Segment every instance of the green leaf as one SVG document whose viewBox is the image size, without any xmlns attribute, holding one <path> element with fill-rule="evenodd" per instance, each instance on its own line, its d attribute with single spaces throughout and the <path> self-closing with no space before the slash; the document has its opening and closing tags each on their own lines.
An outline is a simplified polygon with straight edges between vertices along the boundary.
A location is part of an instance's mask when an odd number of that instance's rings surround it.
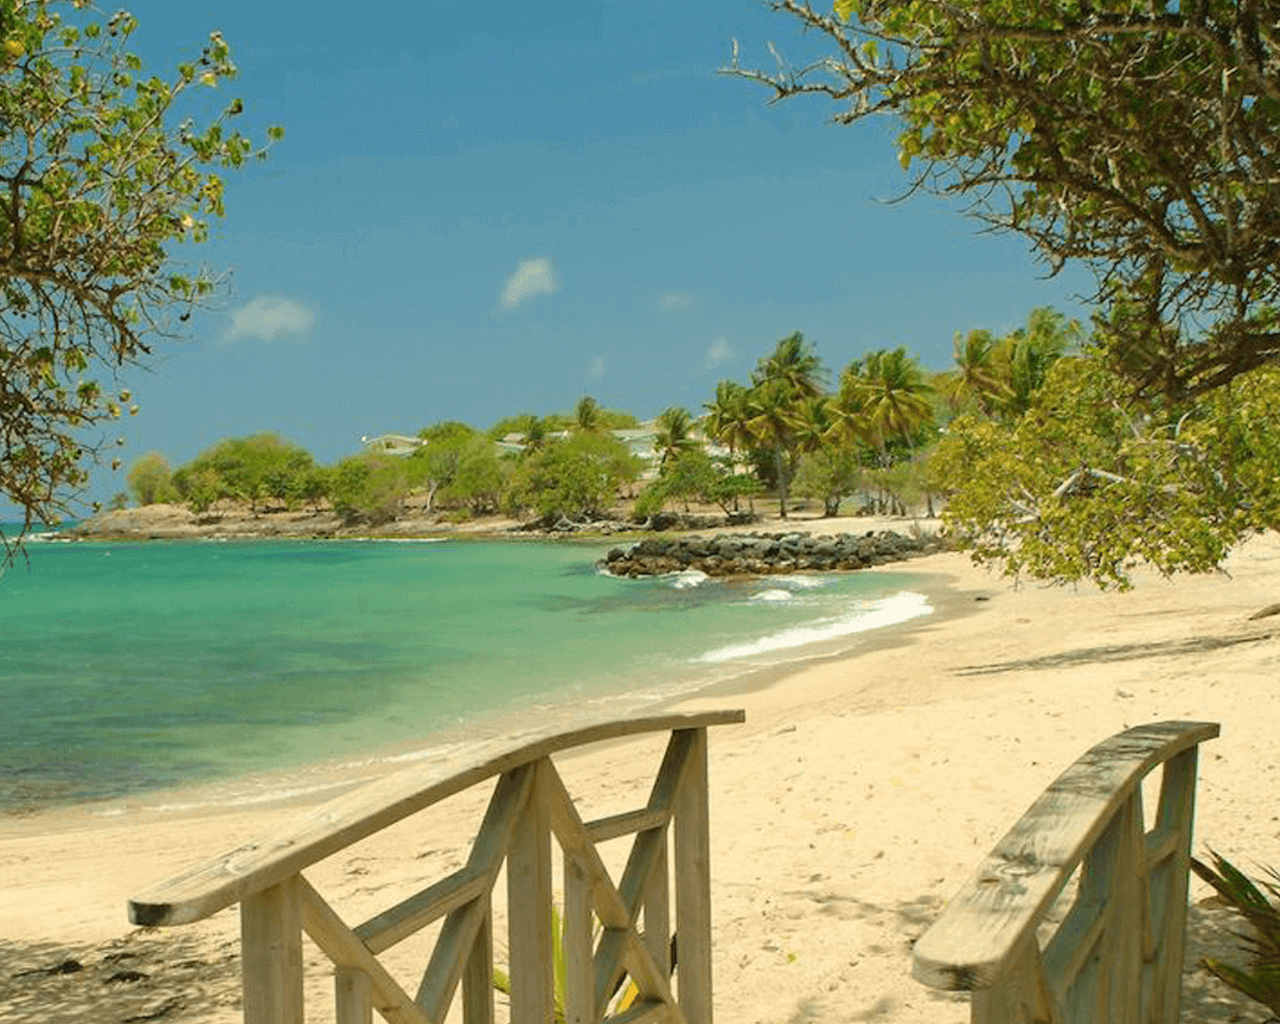
<svg viewBox="0 0 1280 1024">
<path fill-rule="evenodd" d="M 847 22 L 850 18 L 859 8 L 860 0 L 835 0 L 833 7 L 834 12 L 842 21 Z"/>
</svg>

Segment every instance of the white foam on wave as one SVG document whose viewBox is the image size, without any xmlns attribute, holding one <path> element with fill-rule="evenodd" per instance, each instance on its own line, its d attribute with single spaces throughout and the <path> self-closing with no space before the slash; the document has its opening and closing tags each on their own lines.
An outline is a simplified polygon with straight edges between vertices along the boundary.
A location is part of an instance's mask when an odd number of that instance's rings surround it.
<svg viewBox="0 0 1280 1024">
<path fill-rule="evenodd" d="M 826 577 L 815 575 L 804 576 L 798 575 L 780 575 L 771 577 L 772 582 L 782 583 L 797 590 L 817 589 L 827 586 L 828 581 Z"/>
<path fill-rule="evenodd" d="M 754 602 L 783 602 L 792 600 L 793 596 L 792 592 L 784 589 L 769 589 L 752 594 L 750 600 Z"/>
<path fill-rule="evenodd" d="M 933 609 L 925 595 L 912 592 L 902 592 L 894 596 L 860 605 L 849 613 L 839 617 L 826 619 L 814 624 L 789 628 L 748 643 L 728 646 L 705 653 L 695 660 L 706 663 L 721 663 L 820 642 L 892 625 L 931 613 Z"/>
<path fill-rule="evenodd" d="M 428 544 L 443 543 L 451 539 L 443 537 L 361 537 L 349 539 L 370 543 L 405 544 Z"/>
<path fill-rule="evenodd" d="M 676 589 L 689 589 L 702 585 L 710 578 L 706 573 L 696 569 L 687 569 L 670 575 L 671 585 Z"/>
</svg>

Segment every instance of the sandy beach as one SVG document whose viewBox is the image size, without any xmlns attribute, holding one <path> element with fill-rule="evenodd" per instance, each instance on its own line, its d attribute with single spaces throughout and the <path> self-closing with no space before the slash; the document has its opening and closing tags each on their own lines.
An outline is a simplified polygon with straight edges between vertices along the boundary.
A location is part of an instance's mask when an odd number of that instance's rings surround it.
<svg viewBox="0 0 1280 1024">
<path fill-rule="evenodd" d="M 949 552 L 908 563 L 937 581 L 936 614 L 878 633 L 853 656 L 797 662 L 745 692 L 705 692 L 677 709 L 745 708 L 746 724 L 712 730 L 710 749 L 716 1016 L 719 1024 L 802 1024 L 809 1021 L 961 1022 L 969 1018 L 963 1000 L 926 989 L 910 977 L 910 947 L 1003 832 L 1054 777 L 1094 742 L 1131 725 L 1167 719 L 1220 721 L 1223 734 L 1201 754 L 1196 851 L 1212 846 L 1246 869 L 1280 862 L 1279 692 L 1280 617 L 1250 617 L 1280 599 L 1280 537 L 1265 534 L 1233 553 L 1224 574 L 1168 580 L 1140 573 L 1132 593 L 1012 584 Z M 238 921 L 233 910 L 191 927 L 145 933 L 127 924 L 126 898 L 178 870 L 278 826 L 294 809 L 275 806 L 193 817 L 56 815 L 0 821 L 0 1021 L 146 1020 L 231 1022 L 239 1019 Z M 326 860 L 307 876 L 350 921 L 360 920 L 462 863 L 488 790 L 469 792 Z M 1231 951 L 1230 921 L 1194 878 L 1183 1020 L 1265 1022 L 1267 1012 L 1218 984 L 1194 963 L 1205 950 Z M 562 762 L 566 783 L 592 812 L 640 805 L 660 748 L 646 741 L 602 748 Z M 324 957 L 308 945 L 308 1008 L 316 1021 L 333 1014 Z M 387 959 L 411 987 L 424 962 L 411 942 Z M 836 532 L 907 526 L 861 520 L 812 520 L 804 528 Z M 49 969 L 72 958 L 85 969 L 51 974 Z"/>
</svg>

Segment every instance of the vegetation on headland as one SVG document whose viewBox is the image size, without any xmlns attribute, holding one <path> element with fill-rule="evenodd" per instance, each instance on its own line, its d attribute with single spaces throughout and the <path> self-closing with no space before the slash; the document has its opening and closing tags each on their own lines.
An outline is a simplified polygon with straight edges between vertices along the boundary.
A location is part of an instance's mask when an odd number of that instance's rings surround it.
<svg viewBox="0 0 1280 1024">
<path fill-rule="evenodd" d="M 822 95 L 838 103 L 840 125 L 882 115 L 891 121 L 910 188 L 964 199 L 967 211 L 992 229 L 1020 234 L 1054 273 L 1073 260 L 1095 272 L 1097 310 L 1088 347 L 1069 360 L 1052 351 L 1023 363 L 1023 380 L 988 381 L 989 344 L 979 333 L 966 337 L 955 394 L 971 393 L 980 408 L 950 425 L 932 460 L 931 482 L 948 493 L 947 525 L 978 559 L 1044 579 L 1127 586 L 1131 566 L 1143 561 L 1165 572 L 1209 570 L 1249 532 L 1277 526 L 1276 364 L 1280 361 L 1280 275 L 1276 275 L 1280 169 L 1280 55 L 1272 10 L 1251 2 L 1212 0 L 1188 6 L 1112 0 L 1090 5 L 979 0 L 947 4 L 835 0 L 827 14 L 804 0 L 770 2 L 834 49 L 833 54 L 790 67 L 775 50 L 776 71 L 755 71 L 734 60 L 725 72 L 766 85 L 776 101 L 802 95 Z"/>
<path fill-rule="evenodd" d="M 1280 84 L 1274 34 L 1256 4 L 1211 0 L 1184 11 L 1117 0 L 1098 7 L 971 0 L 955 5 L 836 0 L 830 16 L 799 0 L 772 3 L 836 46 L 836 57 L 767 74 L 732 66 L 728 71 L 767 84 L 778 98 L 815 92 L 849 105 L 837 121 L 889 114 L 912 187 L 963 197 L 987 224 L 1024 235 L 1052 270 L 1079 259 L 1098 274 L 1097 308 L 1089 336 L 1051 311 L 1036 311 L 1025 329 L 1001 340 L 977 330 L 956 339 L 956 369 L 929 376 L 903 348 L 870 352 L 831 380 L 802 334 L 782 339 L 746 382 L 722 381 L 697 428 L 716 448 L 699 448 L 690 411 L 664 412 L 656 474 L 638 494 L 639 512 L 695 500 L 735 510 L 757 491 L 775 493 L 783 517 L 793 494 L 819 499 L 830 513 L 857 492 L 893 512 L 942 498 L 949 530 L 976 555 L 1014 574 L 1124 586 L 1139 560 L 1169 572 L 1213 569 L 1243 536 L 1277 525 L 1277 361 L 1280 357 L 1280 277 L 1275 272 Z M 111 396 L 84 375 L 96 364 L 135 362 L 171 310 L 182 320 L 214 282 L 174 270 L 166 246 L 206 237 L 206 218 L 222 215 L 220 167 L 237 167 L 254 148 L 223 125 L 243 108 L 236 99 L 207 127 L 163 125 L 181 93 L 234 75 L 225 42 L 215 32 L 196 63 L 180 65 L 173 83 L 137 77 L 139 61 L 121 49 L 135 24 L 127 15 L 70 28 L 49 10 L 57 0 L 31 0 L 0 19 L 8 128 L 0 141 L 28 140 L 0 152 L 14 200 L 0 225 L 2 420 L 10 440 L 0 470 L 0 492 L 43 520 L 85 481 L 82 427 L 118 416 L 129 395 Z M 487 439 L 465 424 L 436 424 L 407 458 L 366 451 L 327 468 L 274 434 L 227 440 L 165 478 L 160 455 L 129 475 L 140 500 L 176 495 L 199 512 L 237 500 L 256 513 L 274 507 L 326 506 L 351 519 L 377 523 L 401 516 L 410 496 L 424 493 L 426 510 L 467 517 L 499 510 L 548 518 L 593 515 L 636 487 L 641 467 L 613 433 L 636 422 L 585 398 L 571 414 L 542 418 L 526 414 L 493 426 Z M 60 159 L 85 133 L 95 138 L 86 161 Z M 523 440 L 499 452 L 491 442 L 515 431 Z"/>
<path fill-rule="evenodd" d="M 1037 309 L 1022 327 L 1001 338 L 979 329 L 955 335 L 953 368 L 929 373 L 904 348 L 871 351 L 832 375 L 800 332 L 781 339 L 745 382 L 722 380 L 698 417 L 682 407 L 667 408 L 648 428 L 604 426 L 639 421 L 584 397 L 571 414 L 509 416 L 486 432 L 452 420 L 424 427 L 407 455 L 367 450 L 324 467 L 298 446 L 271 433 L 224 440 L 171 473 L 159 453 L 143 455 L 128 474 L 134 501 L 178 500 L 213 518 L 231 502 L 246 506 L 256 515 L 275 510 L 327 509 L 351 523 L 377 527 L 409 514 L 453 522 L 502 513 L 539 525 L 607 519 L 644 523 L 665 510 L 711 505 L 744 516 L 757 500 L 776 500 L 784 518 L 796 498 L 819 502 L 827 516 L 843 511 L 930 514 L 938 506 L 952 539 L 1010 574 L 1123 587 L 1140 561 L 1166 572 L 1211 570 L 1248 534 L 1280 524 L 1280 490 L 1271 483 L 1280 460 L 1280 371 L 1263 367 L 1201 396 L 1133 395 L 1128 400 L 1107 356 L 1081 326 L 1051 309 Z"/>
</svg>

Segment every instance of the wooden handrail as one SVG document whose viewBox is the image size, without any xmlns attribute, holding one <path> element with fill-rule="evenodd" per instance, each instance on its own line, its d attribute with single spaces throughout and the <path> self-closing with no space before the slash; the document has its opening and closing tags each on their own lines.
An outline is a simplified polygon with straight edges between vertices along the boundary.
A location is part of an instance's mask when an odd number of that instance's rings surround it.
<svg viewBox="0 0 1280 1024">
<path fill-rule="evenodd" d="M 1097 744 L 1054 781 L 996 846 L 980 868 L 913 949 L 913 975 L 925 984 L 943 990 L 972 992 L 973 1022 L 1031 1021 L 1173 1022 L 1177 1020 L 1198 745 L 1219 735 L 1217 723 L 1169 721 L 1131 728 Z M 1036 931 L 1078 867 L 1082 869 L 1074 901 L 1054 934 L 1042 942 Z M 1156 824 L 1147 831 L 1142 810 L 1142 779 L 1161 764 L 1163 773 Z"/>
<path fill-rule="evenodd" d="M 246 1024 L 292 1024 L 302 1017 L 301 935 L 305 931 L 334 963 L 338 1021 L 368 1021 L 374 1009 L 392 1024 L 441 1024 L 460 985 L 465 1024 L 492 1024 L 492 888 L 506 865 L 512 1024 L 542 1024 L 551 1019 L 551 840 L 559 842 L 564 858 L 564 956 L 573 969 L 564 994 L 571 1024 L 599 1024 L 622 977 L 631 977 L 639 994 L 626 1016 L 659 1024 L 712 1024 L 706 729 L 745 720 L 741 710 L 672 714 L 600 722 L 560 732 L 544 731 L 474 744 L 441 759 L 402 770 L 299 815 L 283 828 L 180 873 L 128 900 L 129 920 L 150 927 L 196 922 L 230 905 L 240 903 Z M 445 798 L 496 776 L 499 780 L 465 866 L 354 928 L 348 926 L 300 872 L 328 856 Z M 672 734 L 646 806 L 584 823 L 550 756 L 584 745 L 657 732 Z M 376 960 L 379 954 L 442 917 L 444 921 L 418 994 L 411 998 Z M 596 849 L 597 843 L 629 835 L 636 836 L 623 876 L 615 885 Z M 673 883 L 681 959 L 677 993 L 671 986 L 669 902 Z M 593 919 L 604 928 L 597 948 L 591 938 Z"/>
</svg>

